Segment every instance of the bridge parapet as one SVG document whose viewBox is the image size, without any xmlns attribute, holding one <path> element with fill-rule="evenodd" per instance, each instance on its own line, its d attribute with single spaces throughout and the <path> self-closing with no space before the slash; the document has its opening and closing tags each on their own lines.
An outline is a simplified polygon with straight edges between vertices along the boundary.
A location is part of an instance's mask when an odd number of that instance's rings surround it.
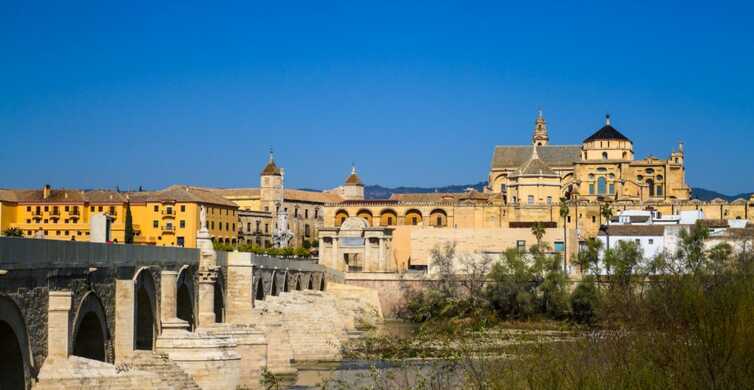
<svg viewBox="0 0 754 390">
<path fill-rule="evenodd" d="M 188 248 L 111 244 L 5 237 L 0 237 L 0 269 L 11 270 L 50 268 L 103 267 L 115 267 L 124 266 L 135 267 L 155 265 L 167 267 L 190 265 L 197 265 L 199 258 L 199 250 Z"/>
</svg>

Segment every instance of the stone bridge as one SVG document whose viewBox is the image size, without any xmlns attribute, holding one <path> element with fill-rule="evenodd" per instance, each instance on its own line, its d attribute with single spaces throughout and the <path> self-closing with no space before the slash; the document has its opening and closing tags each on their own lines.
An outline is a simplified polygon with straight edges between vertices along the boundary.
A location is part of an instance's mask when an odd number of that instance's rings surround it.
<svg viewBox="0 0 754 390">
<path fill-rule="evenodd" d="M 208 240 L 200 242 L 200 249 L 103 244 L 0 237 L 0 374 L 0 389 L 106 388 L 215 389 L 258 388 L 260 373 L 265 368 L 274 373 L 291 374 L 296 372 L 292 362 L 312 356 L 337 359 L 337 352 L 309 355 L 303 353 L 321 347 L 320 338 L 345 341 L 359 322 L 379 320 L 381 314 L 375 293 L 362 288 L 342 285 L 343 276 L 312 262 L 280 259 L 237 252 L 215 252 Z M 331 313 L 323 319 L 322 312 Z"/>
</svg>

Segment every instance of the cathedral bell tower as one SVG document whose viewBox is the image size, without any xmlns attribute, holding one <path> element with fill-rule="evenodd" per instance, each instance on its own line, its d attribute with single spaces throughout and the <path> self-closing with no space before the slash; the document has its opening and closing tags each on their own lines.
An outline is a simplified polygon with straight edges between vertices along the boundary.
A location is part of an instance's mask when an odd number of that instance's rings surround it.
<svg viewBox="0 0 754 390">
<path fill-rule="evenodd" d="M 548 133 L 547 124 L 543 116 L 542 110 L 539 110 L 537 118 L 535 122 L 535 126 L 533 135 L 532 140 L 532 145 L 540 146 L 547 145 L 549 141 L 549 137 Z"/>
</svg>

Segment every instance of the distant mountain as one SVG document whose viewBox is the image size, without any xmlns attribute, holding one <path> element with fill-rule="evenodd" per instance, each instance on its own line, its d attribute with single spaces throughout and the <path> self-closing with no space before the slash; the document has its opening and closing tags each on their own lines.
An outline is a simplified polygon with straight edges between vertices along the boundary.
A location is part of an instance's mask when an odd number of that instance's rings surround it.
<svg viewBox="0 0 754 390">
<path fill-rule="evenodd" d="M 704 201 L 709 201 L 716 198 L 720 198 L 728 201 L 732 201 L 741 198 L 748 200 L 751 193 L 743 193 L 732 195 L 726 195 L 712 190 L 708 190 L 703 188 L 692 188 L 692 194 L 693 198 L 698 199 Z"/>
<path fill-rule="evenodd" d="M 487 183 L 488 182 L 480 182 L 475 184 L 459 185 L 451 185 L 439 187 L 401 187 L 391 188 L 378 185 L 371 185 L 365 186 L 365 198 L 370 199 L 388 199 L 392 194 L 399 193 L 430 193 L 434 192 L 445 193 L 454 193 L 463 192 L 468 188 L 473 188 L 478 191 L 482 192 Z"/>
</svg>

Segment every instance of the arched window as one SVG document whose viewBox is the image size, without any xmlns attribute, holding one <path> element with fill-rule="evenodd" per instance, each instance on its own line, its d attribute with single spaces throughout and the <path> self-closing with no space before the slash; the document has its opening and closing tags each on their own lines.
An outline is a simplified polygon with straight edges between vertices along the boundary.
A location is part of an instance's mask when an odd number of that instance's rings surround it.
<svg viewBox="0 0 754 390">
<path fill-rule="evenodd" d="M 528 195 L 527 199 L 527 203 L 531 205 L 532 204 L 534 204 L 534 196 L 532 195 Z"/>
<path fill-rule="evenodd" d="M 343 210 L 339 210 L 336 214 L 335 219 L 335 226 L 340 226 L 349 216 L 347 211 Z"/>
<path fill-rule="evenodd" d="M 646 184 L 649 189 L 649 196 L 654 197 L 655 195 L 655 188 L 653 180 L 649 179 L 646 182 Z"/>
<path fill-rule="evenodd" d="M 608 158 L 608 153 L 606 152 L 602 152 L 602 158 L 603 160 L 607 160 Z"/>
<path fill-rule="evenodd" d="M 438 227 L 442 227 L 447 225 L 447 216 L 444 210 L 438 209 L 434 210 L 430 213 L 430 221 L 431 225 Z"/>
<path fill-rule="evenodd" d="M 388 209 L 381 211 L 380 218 L 380 225 L 385 226 L 391 226 L 396 224 L 397 222 L 397 214 L 395 211 Z"/>
<path fill-rule="evenodd" d="M 422 215 L 420 211 L 415 209 L 414 209 L 407 211 L 405 217 L 405 224 L 410 225 L 417 225 L 421 224 L 422 220 Z"/>
<path fill-rule="evenodd" d="M 605 177 L 601 176 L 600 176 L 597 181 L 597 188 L 598 194 L 605 194 L 607 191 L 607 185 Z"/>
<path fill-rule="evenodd" d="M 372 212 L 366 209 L 362 209 L 357 212 L 357 217 L 361 218 L 367 221 L 367 223 L 370 227 L 372 224 Z"/>
<path fill-rule="evenodd" d="M 546 200 L 547 204 L 547 205 L 551 205 L 552 203 L 552 196 L 547 196 Z"/>
</svg>

